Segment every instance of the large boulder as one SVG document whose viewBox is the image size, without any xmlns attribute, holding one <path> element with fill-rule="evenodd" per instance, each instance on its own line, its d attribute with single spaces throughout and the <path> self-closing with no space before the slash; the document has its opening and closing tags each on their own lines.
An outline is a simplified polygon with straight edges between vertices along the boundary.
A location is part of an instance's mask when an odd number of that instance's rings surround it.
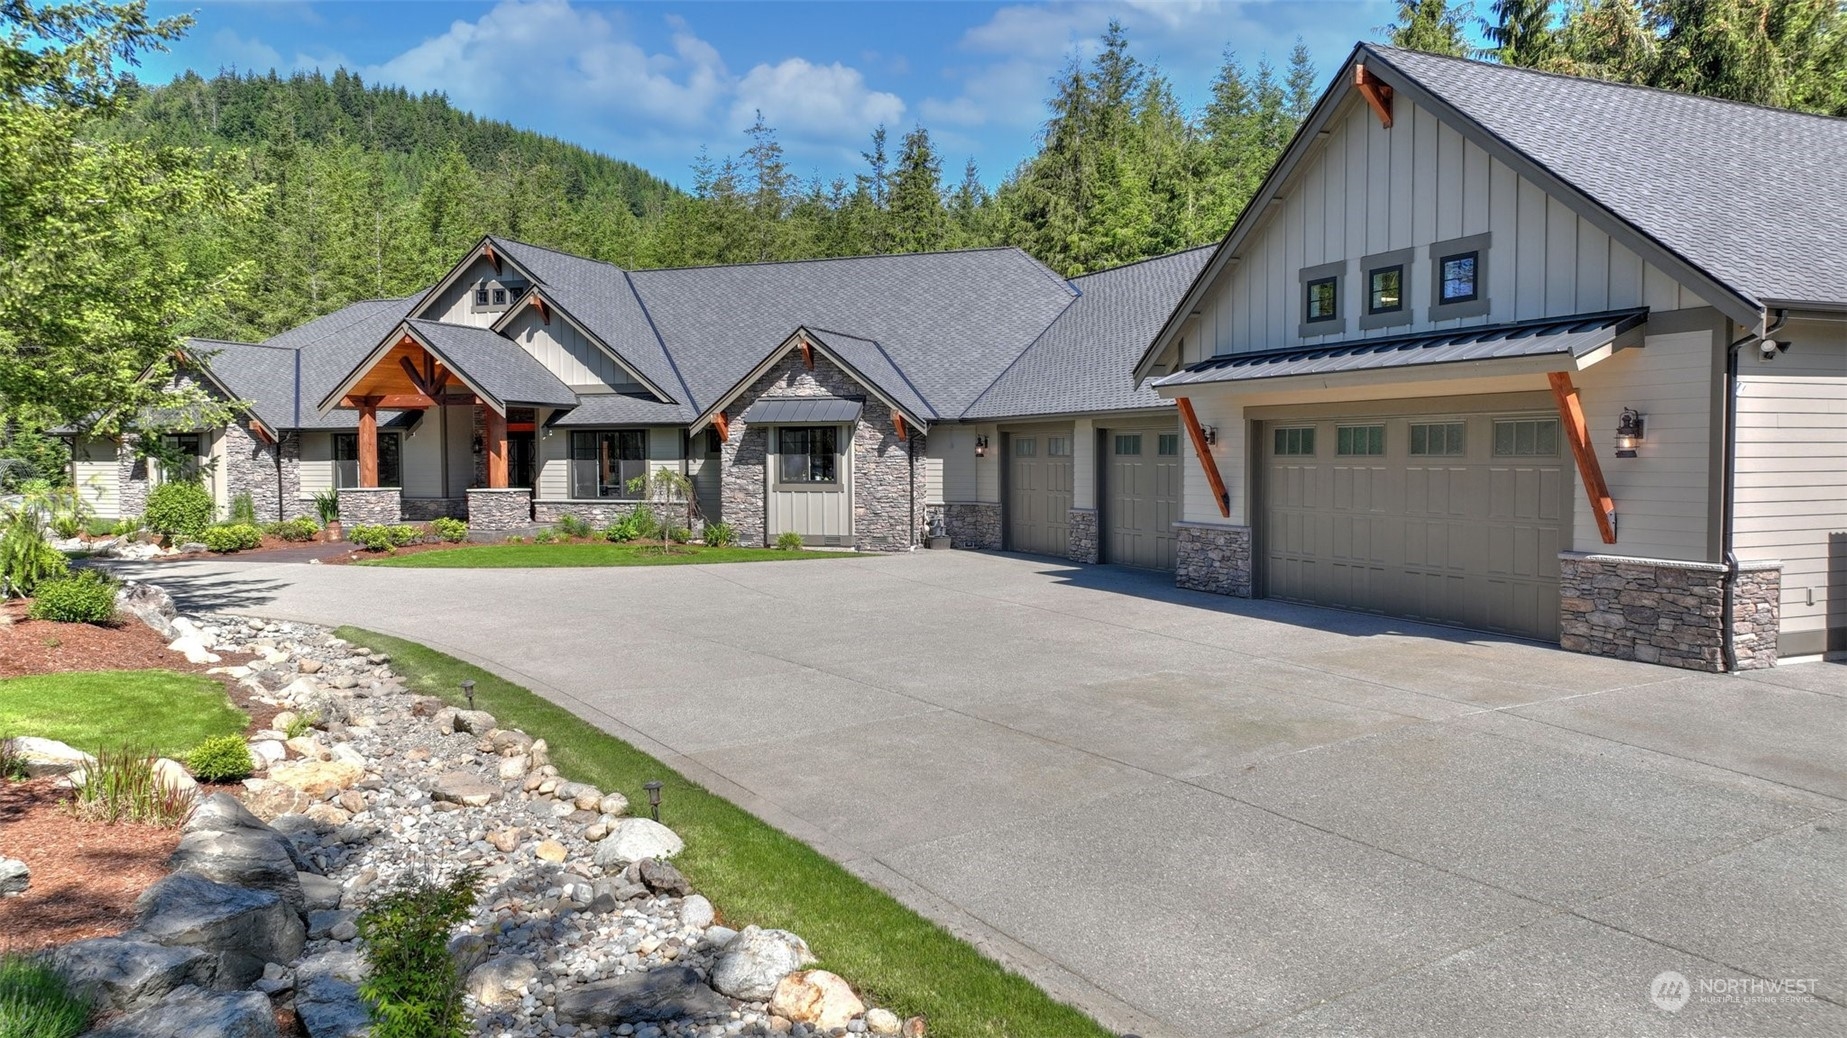
<svg viewBox="0 0 1847 1038">
<path fill-rule="evenodd" d="M 272 766 L 267 775 L 270 782 L 295 789 L 316 800 L 325 799 L 335 793 L 352 787 L 364 777 L 364 768 L 346 761 L 302 760 L 294 763 Z"/>
<path fill-rule="evenodd" d="M 175 628 L 172 622 L 177 615 L 177 609 L 170 595 L 163 589 L 155 585 L 131 581 L 124 584 L 117 593 L 117 609 L 131 612 L 145 625 L 159 634 L 164 640 L 171 641 L 179 637 L 180 632 Z M 121 553 L 118 548 L 112 555 Z"/>
<path fill-rule="evenodd" d="M 67 776 L 86 769 L 96 762 L 93 756 L 57 740 L 19 735 L 8 740 L 8 753 L 23 764 L 29 778 L 37 778 L 55 776 Z"/>
<path fill-rule="evenodd" d="M 675 857 L 685 848 L 683 842 L 677 834 L 665 826 L 646 818 L 625 818 L 613 826 L 608 836 L 597 844 L 594 862 L 605 869 L 618 868 L 634 862 L 650 859 Z"/>
<path fill-rule="evenodd" d="M 305 960 L 296 967 L 296 1013 L 310 1038 L 359 1038 L 369 1033 L 369 1019 L 366 1006 L 358 991 L 358 985 L 365 978 L 366 969 L 363 957 L 349 948 L 324 953 Z"/>
<path fill-rule="evenodd" d="M 17 859 L 0 857 L 0 897 L 10 897 L 24 893 L 28 888 L 30 880 L 30 870 L 26 863 Z"/>
<path fill-rule="evenodd" d="M 554 1008 L 557 1018 L 580 1027 L 607 1027 L 619 1024 L 704 1019 L 728 1016 L 735 1007 L 701 982 L 698 973 L 690 967 L 674 966 L 623 975 L 562 990 L 556 994 Z"/>
<path fill-rule="evenodd" d="M 144 892 L 136 902 L 137 924 L 130 937 L 173 947 L 196 947 L 218 955 L 216 974 L 220 982 L 247 986 L 261 976 L 265 963 L 287 964 L 299 956 L 305 942 L 305 927 L 300 916 L 276 893 L 220 884 L 187 871 L 169 875 Z"/>
<path fill-rule="evenodd" d="M 307 872 L 297 872 L 297 879 L 301 886 L 305 899 L 305 909 L 309 912 L 339 908 L 343 894 L 342 885 L 336 880 Z"/>
<path fill-rule="evenodd" d="M 692 887 L 683 874 L 668 862 L 654 858 L 644 858 L 637 863 L 637 871 L 639 879 L 651 891 L 673 897 L 683 897 L 693 893 Z"/>
<path fill-rule="evenodd" d="M 51 964 L 65 979 L 72 992 L 86 998 L 99 1010 L 110 1011 L 133 1009 L 152 1002 L 183 985 L 209 986 L 213 982 L 216 959 L 211 953 L 197 948 L 168 947 L 149 942 L 106 937 L 74 942 L 56 949 L 51 955 Z"/>
<path fill-rule="evenodd" d="M 307 860 L 288 837 L 269 825 L 235 797 L 227 793 L 217 793 L 201 800 L 189 817 L 182 833 L 209 832 L 252 832 L 277 842 L 294 863 L 298 871 L 320 873 L 319 869 Z"/>
<path fill-rule="evenodd" d="M 253 814 L 262 819 L 272 821 L 285 815 L 298 815 L 303 813 L 317 801 L 295 788 L 265 779 L 244 779 L 246 791 L 245 803 Z"/>
<path fill-rule="evenodd" d="M 763 1002 L 771 998 L 782 978 L 817 961 L 804 941 L 798 936 L 786 931 L 749 926 L 726 945 L 712 968 L 711 986 L 721 993 L 745 1001 Z"/>
<path fill-rule="evenodd" d="M 521 989 L 537 980 L 540 974 L 538 967 L 528 959 L 512 955 L 500 955 L 479 964 L 468 972 L 465 986 L 468 993 L 479 1003 L 485 1006 L 494 1006 L 519 1001 L 523 993 Z"/>
<path fill-rule="evenodd" d="M 497 783 L 485 781 L 472 773 L 457 771 L 445 773 L 438 777 L 431 790 L 431 796 L 433 800 L 480 808 L 499 799 L 504 795 L 504 789 Z"/>
<path fill-rule="evenodd" d="M 207 992 L 193 987 L 176 989 L 160 1002 L 120 1017 L 104 1028 L 90 1032 L 86 1038 L 280 1038 L 270 1001 L 259 992 L 251 991 L 228 993 Z"/>
<path fill-rule="evenodd" d="M 794 1022 L 811 1024 L 824 1032 L 847 1026 L 850 1021 L 864 1013 L 866 1008 L 843 979 L 823 969 L 793 973 L 783 978 L 776 987 L 769 1006 L 771 1012 Z"/>
<path fill-rule="evenodd" d="M 175 872 L 190 872 L 219 883 L 274 892 L 296 913 L 306 912 L 306 901 L 294 859 L 283 847 L 289 841 L 272 839 L 272 834 L 252 829 L 229 831 L 198 831 L 186 833 L 166 865 Z"/>
</svg>

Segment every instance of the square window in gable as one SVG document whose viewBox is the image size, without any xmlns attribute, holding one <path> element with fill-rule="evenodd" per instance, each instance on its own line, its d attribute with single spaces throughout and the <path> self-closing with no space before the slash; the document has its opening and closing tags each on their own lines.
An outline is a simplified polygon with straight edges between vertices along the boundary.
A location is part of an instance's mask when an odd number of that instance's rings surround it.
<svg viewBox="0 0 1847 1038">
<path fill-rule="evenodd" d="M 1338 276 L 1315 279 L 1308 281 L 1305 286 L 1305 299 L 1304 322 L 1309 323 L 1327 322 L 1338 320 Z"/>
<path fill-rule="evenodd" d="M 1404 268 L 1401 264 L 1373 269 L 1369 272 L 1368 285 L 1368 314 L 1372 315 L 1401 312 L 1404 308 Z"/>
<path fill-rule="evenodd" d="M 1473 301 L 1479 298 L 1477 274 L 1479 263 L 1479 252 L 1472 251 L 1464 253 L 1442 257 L 1439 264 L 1440 288 L 1439 304 L 1448 304 Z"/>
</svg>

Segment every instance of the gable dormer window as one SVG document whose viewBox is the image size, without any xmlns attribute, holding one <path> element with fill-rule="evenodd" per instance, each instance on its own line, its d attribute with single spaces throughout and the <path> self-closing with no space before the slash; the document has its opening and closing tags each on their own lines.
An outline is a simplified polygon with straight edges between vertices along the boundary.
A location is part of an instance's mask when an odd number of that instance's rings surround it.
<svg viewBox="0 0 1847 1038">
<path fill-rule="evenodd" d="M 476 289 L 475 296 L 475 303 L 478 308 L 489 305 L 490 290 L 484 286 Z"/>
<path fill-rule="evenodd" d="M 501 312 L 518 302 L 525 294 L 529 286 L 522 281 L 498 278 L 492 278 L 476 283 L 473 294 L 473 312 Z"/>
</svg>

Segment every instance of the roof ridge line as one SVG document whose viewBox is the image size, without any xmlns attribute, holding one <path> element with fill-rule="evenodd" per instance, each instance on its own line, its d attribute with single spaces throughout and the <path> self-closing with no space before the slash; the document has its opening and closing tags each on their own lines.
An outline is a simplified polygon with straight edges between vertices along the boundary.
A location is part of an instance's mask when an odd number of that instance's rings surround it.
<svg viewBox="0 0 1847 1038">
<path fill-rule="evenodd" d="M 1074 281 L 1128 269 L 1138 266 L 1182 256 L 1192 252 L 1217 248 L 1220 243 L 1216 241 L 1192 246 L 1171 252 L 1130 261 L 1116 266 L 1103 268 L 1074 276 L 1068 280 Z"/>
<path fill-rule="evenodd" d="M 1000 382 L 1012 370 L 1031 352 L 1082 297 L 1081 295 L 1074 295 L 1040 330 L 962 410 L 957 416 L 958 421 L 967 421 L 970 414 Z"/>
<path fill-rule="evenodd" d="M 756 267 L 860 261 L 909 259 L 994 252 L 1019 252 L 1056 279 L 1056 273 L 1049 270 L 1017 246 L 999 245 L 971 247 L 959 249 L 893 253 L 872 253 L 844 256 L 811 257 L 782 260 L 769 260 L 716 264 L 691 264 L 665 267 L 643 268 L 625 272 L 633 274 L 643 274 L 688 271 L 734 269 Z"/>
<path fill-rule="evenodd" d="M 689 384 L 686 380 L 672 351 L 668 347 L 639 288 L 634 282 L 630 271 L 617 267 L 630 294 L 640 309 L 647 324 L 682 391 L 685 406 L 691 409 L 694 416 L 702 413 Z"/>
</svg>

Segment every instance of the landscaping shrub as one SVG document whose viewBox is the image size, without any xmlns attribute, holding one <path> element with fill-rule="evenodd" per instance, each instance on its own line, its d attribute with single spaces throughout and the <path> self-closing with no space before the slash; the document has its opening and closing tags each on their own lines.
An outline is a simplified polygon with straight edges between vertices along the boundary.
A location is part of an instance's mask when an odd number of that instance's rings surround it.
<svg viewBox="0 0 1847 1038">
<path fill-rule="evenodd" d="M 558 518 L 554 526 L 557 533 L 567 538 L 591 537 L 594 531 L 589 523 L 573 514 L 567 513 Z"/>
<path fill-rule="evenodd" d="M 255 769 L 245 740 L 239 735 L 225 735 L 204 740 L 186 756 L 186 767 L 196 779 L 202 782 L 218 782 L 237 781 L 249 777 Z"/>
<path fill-rule="evenodd" d="M 72 803 L 73 810 L 82 818 L 113 824 L 125 821 L 176 828 L 191 811 L 192 797 L 159 780 L 154 767 L 157 758 L 149 752 L 126 746 L 115 750 L 97 750 L 93 754 L 97 762 L 86 771 Z"/>
<path fill-rule="evenodd" d="M 469 868 L 445 884 L 419 877 L 371 901 L 360 913 L 356 924 L 370 970 L 358 991 L 367 1004 L 375 1038 L 465 1038 L 471 1031 L 456 967 L 447 945 L 455 928 L 470 918 L 476 900 L 480 874 Z"/>
<path fill-rule="evenodd" d="M 636 505 L 626 514 L 605 528 L 604 534 L 607 539 L 613 542 L 625 542 L 653 537 L 657 534 L 659 526 L 652 510 L 644 505 Z"/>
<path fill-rule="evenodd" d="M 70 513 L 61 513 L 51 517 L 49 525 L 52 530 L 59 538 L 66 539 L 77 537 L 84 529 L 84 522 L 78 515 Z"/>
<path fill-rule="evenodd" d="M 704 528 L 704 541 L 707 546 L 714 547 L 728 547 L 736 545 L 738 540 L 736 531 L 730 524 L 721 522 L 708 522 Z"/>
<path fill-rule="evenodd" d="M 210 492 L 198 480 L 174 480 L 155 487 L 148 495 L 144 517 L 147 527 L 169 539 L 195 540 L 212 522 L 214 506 Z"/>
<path fill-rule="evenodd" d="M 469 528 L 466 522 L 458 519 L 447 517 L 435 519 L 431 524 L 432 532 L 443 541 L 451 543 L 457 543 L 467 539 Z"/>
<path fill-rule="evenodd" d="M 42 582 L 67 575 L 69 568 L 68 559 L 45 540 L 42 514 L 30 505 L 9 509 L 5 515 L 5 530 L 0 535 L 0 577 L 6 582 L 6 594 L 15 597 L 31 595 Z"/>
<path fill-rule="evenodd" d="M 313 540 L 319 528 L 313 519 L 305 517 L 296 518 L 270 524 L 267 528 L 269 533 L 283 540 L 293 542 L 304 542 Z"/>
<path fill-rule="evenodd" d="M 12 736 L 0 734 L 0 781 L 24 780 L 29 777 L 25 758 L 15 747 Z"/>
<path fill-rule="evenodd" d="M 296 714 L 288 723 L 283 730 L 287 739 L 294 739 L 309 734 L 320 722 L 319 712 L 309 711 Z"/>
<path fill-rule="evenodd" d="M 397 548 L 418 542 L 423 537 L 423 531 L 415 526 L 407 524 L 381 525 L 368 524 L 355 527 L 348 534 L 349 539 L 370 551 L 393 551 Z"/>
<path fill-rule="evenodd" d="M 317 514 L 323 526 L 339 520 L 338 495 L 337 490 L 329 489 L 314 493 L 313 500 Z"/>
<path fill-rule="evenodd" d="M 141 530 L 144 525 L 142 518 L 138 517 L 126 517 L 119 519 L 115 522 L 111 532 L 114 536 L 121 537 L 131 536 Z"/>
<path fill-rule="evenodd" d="M 103 623 L 114 619 L 119 583 L 106 574 L 95 570 L 86 570 L 79 573 L 44 581 L 36 587 L 29 615 L 32 619 L 74 623 Z"/>
<path fill-rule="evenodd" d="M 559 539 L 558 533 L 550 529 L 546 529 L 536 532 L 533 538 L 533 543 L 538 544 L 551 544 L 556 543 Z"/>
<path fill-rule="evenodd" d="M 258 521 L 252 497 L 249 493 L 245 492 L 234 496 L 231 501 L 229 518 L 232 523 L 256 525 Z"/>
<path fill-rule="evenodd" d="M 233 523 L 225 525 L 208 527 L 200 535 L 200 539 L 211 552 L 224 553 L 253 549 L 261 545 L 262 532 L 257 526 L 247 523 Z"/>
<path fill-rule="evenodd" d="M 84 523 L 84 532 L 93 538 L 101 538 L 115 535 L 117 528 L 121 521 L 98 518 L 91 518 Z"/>
<path fill-rule="evenodd" d="M 64 978 L 44 960 L 18 954 L 0 955 L 0 1038 L 72 1038 L 86 1030 L 91 1014 L 89 1001 L 69 991 Z"/>
<path fill-rule="evenodd" d="M 786 531 L 778 536 L 776 543 L 776 549 L 786 551 L 800 551 L 803 547 L 802 537 L 799 533 L 792 531 Z"/>
<path fill-rule="evenodd" d="M 689 544 L 692 538 L 692 531 L 686 527 L 675 525 L 671 525 L 666 528 L 666 538 L 677 544 Z"/>
</svg>

